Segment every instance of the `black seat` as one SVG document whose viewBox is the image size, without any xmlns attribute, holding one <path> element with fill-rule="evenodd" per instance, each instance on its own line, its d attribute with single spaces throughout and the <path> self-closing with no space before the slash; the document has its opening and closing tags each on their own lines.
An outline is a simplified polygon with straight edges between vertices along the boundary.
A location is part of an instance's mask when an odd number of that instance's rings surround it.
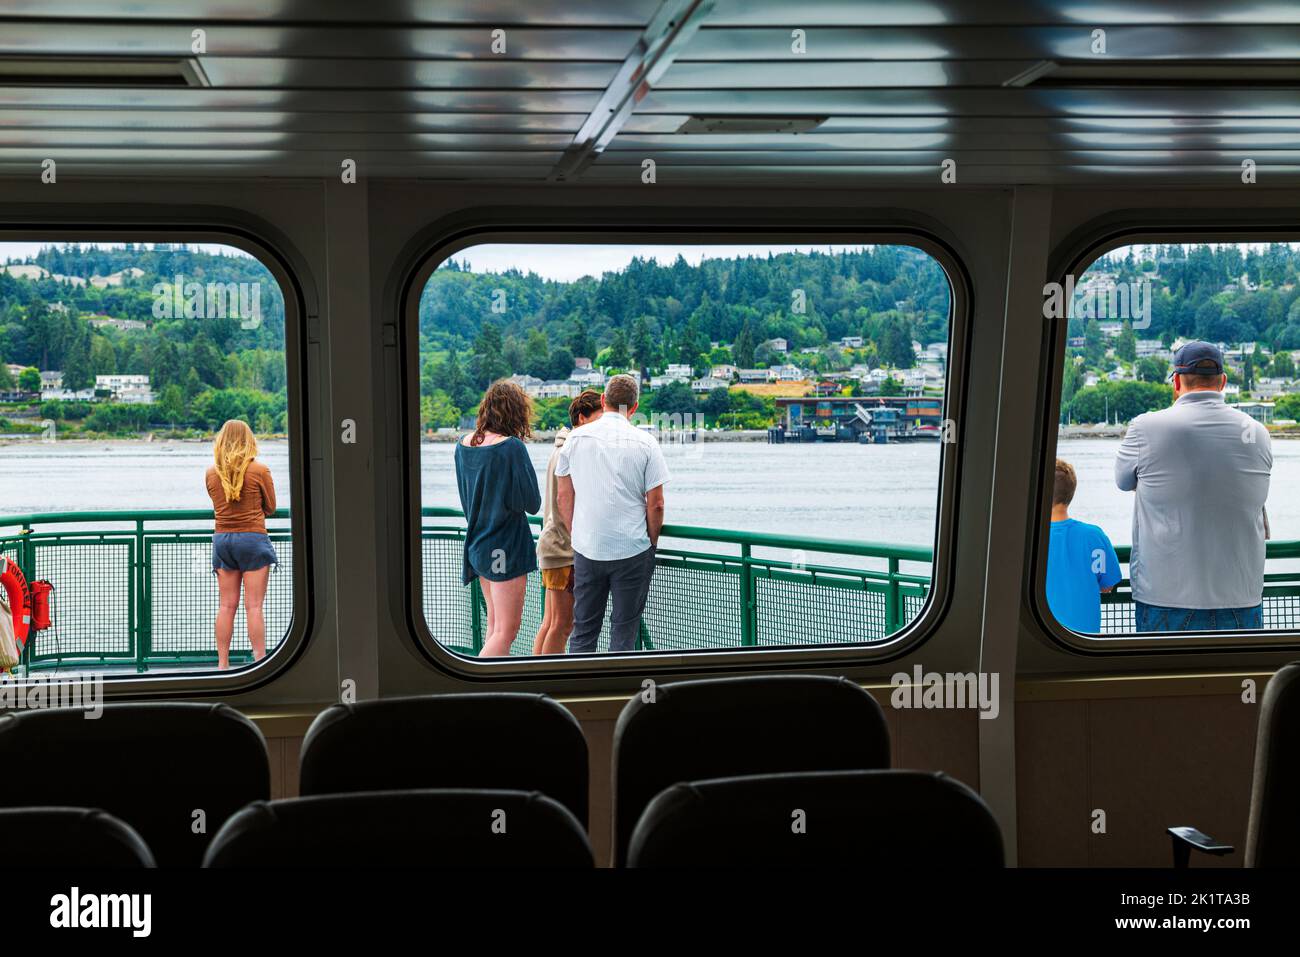
<svg viewBox="0 0 1300 957">
<path fill-rule="evenodd" d="M 210 837 L 230 815 L 251 801 L 269 798 L 269 771 L 266 744 L 258 728 L 240 713 L 223 704 L 168 703 L 104 704 L 102 715 L 91 720 L 83 709 L 71 708 L 11 713 L 0 717 L 0 766 L 12 769 L 0 791 L 0 805 L 11 807 L 99 807 L 129 824 L 143 837 L 160 867 L 199 866 Z"/>
<path fill-rule="evenodd" d="M 737 777 L 676 784 L 652 799 L 634 830 L 629 852 L 630 867 L 800 867 L 857 865 L 874 869 L 906 867 L 980 868 L 1004 866 L 1001 832 L 988 807 L 974 791 L 943 774 L 934 772 L 881 770 L 822 772 Z"/>
<path fill-rule="evenodd" d="M 495 788 L 542 792 L 562 803 L 586 826 L 589 787 L 587 744 L 577 719 L 549 695 L 521 693 L 476 693 L 395 698 L 335 705 L 322 712 L 311 725 L 301 747 L 300 792 L 303 796 L 364 791 L 452 788 Z"/>
<path fill-rule="evenodd" d="M 887 769 L 890 763 L 889 735 L 883 711 L 867 691 L 847 679 L 824 676 L 780 675 L 669 683 L 653 689 L 653 702 L 648 694 L 637 694 L 621 712 L 613 737 L 613 773 L 616 865 L 624 865 L 631 833 L 647 804 L 657 793 L 679 782 L 745 775 L 808 771 Z"/>
<path fill-rule="evenodd" d="M 91 868 L 114 869 L 151 868 L 155 866 L 153 855 L 139 834 L 126 823 L 102 810 L 70 807 L 28 807 L 0 809 L 0 832 L 6 857 L 24 867 L 47 868 Z"/>
<path fill-rule="evenodd" d="M 1246 867 L 1300 867 L 1300 761 L 1296 758 L 1300 750 L 1300 662 L 1293 662 L 1283 667 L 1268 681 L 1262 701 L 1257 737 L 1245 855 Z"/>
<path fill-rule="evenodd" d="M 1300 662 L 1292 662 L 1279 669 L 1268 681 L 1260 707 L 1244 862 L 1245 867 L 1300 867 L 1300 766 L 1295 756 L 1300 746 Z M 1235 849 L 1190 826 L 1177 826 L 1166 829 L 1172 839 L 1174 867 L 1188 868 L 1192 850 L 1217 857 L 1232 854 Z"/>
<path fill-rule="evenodd" d="M 574 815 L 560 803 L 536 791 L 451 789 L 387 791 L 321 796 L 255 803 L 231 818 L 214 838 L 203 865 L 207 867 L 370 867 L 499 868 L 506 867 L 591 868 L 593 861 L 585 831 Z"/>
</svg>

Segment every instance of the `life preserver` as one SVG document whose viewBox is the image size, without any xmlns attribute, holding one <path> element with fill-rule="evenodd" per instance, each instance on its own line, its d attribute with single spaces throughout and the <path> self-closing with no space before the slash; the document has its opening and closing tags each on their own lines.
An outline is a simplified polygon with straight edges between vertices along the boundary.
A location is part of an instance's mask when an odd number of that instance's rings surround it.
<svg viewBox="0 0 1300 957">
<path fill-rule="evenodd" d="M 31 622 L 31 590 L 19 566 L 11 559 L 5 557 L 0 572 L 0 584 L 5 590 L 9 606 L 12 612 L 15 638 L 20 646 L 24 645 L 28 635 Z"/>
</svg>

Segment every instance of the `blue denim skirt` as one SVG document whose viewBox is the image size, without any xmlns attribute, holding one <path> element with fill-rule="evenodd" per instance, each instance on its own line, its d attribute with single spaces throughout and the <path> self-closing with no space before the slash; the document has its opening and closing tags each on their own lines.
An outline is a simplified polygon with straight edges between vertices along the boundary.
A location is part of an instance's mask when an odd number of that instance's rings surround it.
<svg viewBox="0 0 1300 957">
<path fill-rule="evenodd" d="M 237 570 L 242 572 L 255 571 L 273 564 L 278 564 L 278 557 L 268 535 L 261 532 L 214 533 L 212 551 L 212 570 Z"/>
</svg>

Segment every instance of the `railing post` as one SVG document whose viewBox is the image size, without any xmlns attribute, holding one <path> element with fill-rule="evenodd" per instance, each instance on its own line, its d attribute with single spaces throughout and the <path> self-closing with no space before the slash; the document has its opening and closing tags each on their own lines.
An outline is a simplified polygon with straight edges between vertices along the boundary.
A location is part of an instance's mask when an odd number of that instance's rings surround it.
<svg viewBox="0 0 1300 957">
<path fill-rule="evenodd" d="M 151 586 L 149 579 L 148 558 L 145 551 L 144 522 L 143 518 L 137 518 L 134 540 L 135 555 L 131 570 L 133 579 L 131 616 L 137 673 L 147 672 L 147 661 L 151 648 L 150 596 Z"/>
<path fill-rule="evenodd" d="M 741 543 L 741 579 L 740 583 L 741 615 L 741 647 L 750 647 L 756 644 L 757 621 L 756 588 L 753 579 L 753 568 L 751 562 L 751 546 L 747 543 Z"/>
<path fill-rule="evenodd" d="M 888 560 L 888 582 L 886 596 L 886 635 L 896 633 L 902 626 L 902 614 L 900 584 L 898 579 L 899 569 L 899 560 L 891 556 Z"/>
</svg>

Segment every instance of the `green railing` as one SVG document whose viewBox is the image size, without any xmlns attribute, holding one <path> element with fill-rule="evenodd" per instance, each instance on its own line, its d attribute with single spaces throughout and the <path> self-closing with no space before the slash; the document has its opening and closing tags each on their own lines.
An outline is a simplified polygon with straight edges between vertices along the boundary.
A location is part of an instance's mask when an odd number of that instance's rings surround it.
<svg viewBox="0 0 1300 957">
<path fill-rule="evenodd" d="M 664 651 L 880 641 L 901 629 L 922 610 L 930 587 L 931 549 L 666 524 L 657 550 L 657 565 L 640 628 L 639 649 Z M 480 589 L 461 585 L 464 529 L 460 510 L 425 507 L 423 514 L 423 605 L 430 634 L 449 648 L 474 655 L 482 648 L 484 611 Z M 528 581 L 522 627 L 510 653 L 530 655 L 546 599 L 538 574 Z M 598 648 L 608 648 L 608 611 Z"/>
<path fill-rule="evenodd" d="M 853 643 L 883 641 L 913 620 L 925 604 L 931 581 L 931 549 L 667 524 L 663 529 L 655 574 L 640 629 L 640 649 L 663 651 Z M 33 514 L 0 518 L 0 553 L 16 560 L 30 580 L 49 579 L 54 585 L 54 628 L 31 635 L 22 655 L 25 670 L 114 666 L 143 672 L 156 667 L 215 666 L 213 627 L 219 594 L 210 564 L 212 513 L 205 510 Z M 480 588 L 462 586 L 463 516 L 455 509 L 422 509 L 423 606 L 430 633 L 450 649 L 473 655 L 481 649 L 485 619 Z M 281 565 L 272 575 L 266 605 L 268 652 L 280 645 L 291 623 L 293 553 L 286 509 L 267 522 Z M 1265 575 L 1264 627 L 1279 630 L 1300 629 L 1300 571 L 1272 570 Z M 546 599 L 537 573 L 528 582 L 523 623 L 511 654 L 530 654 Z M 1103 601 L 1102 634 L 1132 632 L 1134 623 L 1127 579 Z M 1300 541 L 1273 541 L 1266 547 L 1269 561 L 1300 559 Z M 235 664 L 251 661 L 241 609 L 230 656 Z M 1127 565 L 1130 549 L 1121 546 L 1116 554 Z M 607 620 L 599 648 L 607 649 Z"/>
<path fill-rule="evenodd" d="M 1264 630 L 1300 630 L 1300 570 L 1268 571 L 1266 566 L 1262 603 L 1263 625 Z M 1133 633 L 1135 629 L 1134 606 L 1128 578 L 1124 578 L 1113 592 L 1102 596 L 1102 612 L 1101 631 L 1102 635 Z M 1283 540 L 1266 542 L 1266 561 L 1277 561 L 1300 559 L 1300 540 Z M 1131 556 L 1131 546 L 1116 546 L 1116 556 L 1123 566 L 1127 567 Z"/>
<path fill-rule="evenodd" d="M 211 569 L 212 511 L 208 510 L 143 511 L 111 511 L 35 514 L 0 518 L 0 554 L 16 560 L 29 580 L 48 579 L 53 585 L 53 629 L 31 634 L 23 651 L 23 668 L 30 670 L 115 666 L 143 672 L 160 666 L 216 666 L 213 629 L 218 603 L 217 583 Z M 292 619 L 292 543 L 287 526 L 288 510 L 280 510 L 267 524 L 281 564 L 271 575 L 265 607 L 268 653 L 281 643 Z M 232 665 L 252 661 L 241 607 L 236 620 L 231 652 Z"/>
</svg>

